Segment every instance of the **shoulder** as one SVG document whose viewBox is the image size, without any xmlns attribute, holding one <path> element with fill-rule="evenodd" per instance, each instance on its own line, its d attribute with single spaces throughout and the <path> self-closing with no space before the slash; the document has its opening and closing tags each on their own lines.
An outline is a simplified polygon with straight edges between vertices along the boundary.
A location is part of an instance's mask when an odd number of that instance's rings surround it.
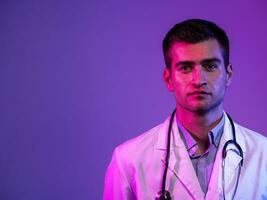
<svg viewBox="0 0 267 200">
<path fill-rule="evenodd" d="M 160 124 L 144 132 L 136 137 L 130 139 L 119 145 L 115 148 L 115 152 L 119 153 L 122 156 L 126 158 L 140 156 L 141 153 L 145 151 L 149 151 L 153 150 L 157 143 L 159 130 L 161 129 L 162 125 L 163 124 Z"/>
<path fill-rule="evenodd" d="M 252 130 L 245 127 L 236 123 L 235 124 L 235 125 L 240 134 L 242 134 L 246 139 L 261 143 L 266 144 L 267 144 L 267 137 L 265 136 L 264 135 Z"/>
<path fill-rule="evenodd" d="M 263 153 L 267 153 L 267 137 L 255 131 L 249 129 L 240 125 L 235 123 L 236 130 L 238 133 L 240 138 L 242 136 L 244 140 L 246 148 L 245 146 L 245 148 L 251 151 L 255 152 L 260 151 Z M 236 136 L 238 137 L 238 135 Z M 238 140 L 238 138 L 236 139 Z"/>
<path fill-rule="evenodd" d="M 141 161 L 146 158 L 150 155 L 152 155 L 154 151 L 157 147 L 158 142 L 160 133 L 165 133 L 166 131 L 166 125 L 168 124 L 169 118 L 167 118 L 164 122 L 144 132 L 136 137 L 132 138 L 117 146 L 114 151 L 114 155 L 118 157 L 125 162 L 134 162 Z"/>
</svg>

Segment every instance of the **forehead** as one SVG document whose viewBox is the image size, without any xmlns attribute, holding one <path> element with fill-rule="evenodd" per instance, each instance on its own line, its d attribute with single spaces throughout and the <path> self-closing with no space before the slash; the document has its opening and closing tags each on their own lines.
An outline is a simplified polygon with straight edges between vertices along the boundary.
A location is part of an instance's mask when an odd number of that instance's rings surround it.
<svg viewBox="0 0 267 200">
<path fill-rule="evenodd" d="M 188 61 L 199 62 L 205 59 L 217 58 L 218 59 L 222 61 L 223 61 L 222 50 L 217 40 L 213 39 L 212 39 L 193 44 L 189 43 L 181 42 L 176 42 L 170 47 L 169 52 L 169 59 L 170 57 L 173 65 L 173 62 L 184 61 Z"/>
</svg>

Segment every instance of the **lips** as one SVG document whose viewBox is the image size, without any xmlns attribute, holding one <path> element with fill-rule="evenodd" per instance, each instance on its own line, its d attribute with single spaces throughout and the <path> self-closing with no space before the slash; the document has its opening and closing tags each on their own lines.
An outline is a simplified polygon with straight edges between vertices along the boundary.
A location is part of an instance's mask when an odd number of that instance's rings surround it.
<svg viewBox="0 0 267 200">
<path fill-rule="evenodd" d="M 202 95 L 200 94 L 204 95 L 202 94 L 206 95 L 210 95 L 211 93 L 204 91 L 196 91 L 189 93 L 188 96 L 193 95 Z"/>
</svg>

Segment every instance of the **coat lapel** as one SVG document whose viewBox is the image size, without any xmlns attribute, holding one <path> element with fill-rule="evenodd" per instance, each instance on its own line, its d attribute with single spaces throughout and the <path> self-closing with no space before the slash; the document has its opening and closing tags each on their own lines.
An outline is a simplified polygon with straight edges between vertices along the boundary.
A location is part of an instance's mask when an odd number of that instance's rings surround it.
<svg viewBox="0 0 267 200">
<path fill-rule="evenodd" d="M 170 174 L 174 174 L 176 178 L 180 181 L 187 191 L 192 198 L 193 199 L 197 199 L 199 200 L 204 199 L 204 195 L 202 191 L 196 175 L 191 161 L 185 146 L 179 134 L 176 120 L 175 116 L 172 126 L 171 145 L 169 165 L 169 169 L 168 173 Z M 158 148 L 160 148 L 166 150 L 167 142 L 167 135 L 169 122 L 169 118 L 168 120 L 166 120 L 161 129 L 159 134 L 158 143 Z M 162 160 L 165 164 L 165 153 L 163 157 L 162 156 Z"/>
</svg>

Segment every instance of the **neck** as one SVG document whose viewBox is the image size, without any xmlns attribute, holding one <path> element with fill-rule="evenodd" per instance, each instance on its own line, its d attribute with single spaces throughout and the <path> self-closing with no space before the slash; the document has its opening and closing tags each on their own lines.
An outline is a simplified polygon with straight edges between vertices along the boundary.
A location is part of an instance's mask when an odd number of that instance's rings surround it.
<svg viewBox="0 0 267 200">
<path fill-rule="evenodd" d="M 176 115 L 178 118 L 181 124 L 187 129 L 190 134 L 198 144 L 199 148 L 203 150 L 205 150 L 207 147 L 209 143 L 208 135 L 209 131 L 213 129 L 219 122 L 222 116 L 223 112 L 222 106 L 220 106 L 220 107 L 211 111 L 204 113 L 199 113 L 193 112 L 183 109 L 177 107 Z"/>
</svg>

